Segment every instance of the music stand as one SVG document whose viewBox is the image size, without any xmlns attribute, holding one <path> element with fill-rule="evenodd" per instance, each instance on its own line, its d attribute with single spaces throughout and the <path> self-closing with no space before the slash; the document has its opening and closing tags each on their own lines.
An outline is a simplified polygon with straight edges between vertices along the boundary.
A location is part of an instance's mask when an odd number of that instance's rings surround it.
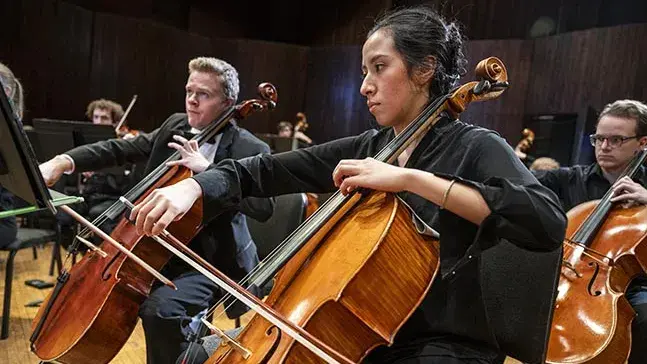
<svg viewBox="0 0 647 364">
<path fill-rule="evenodd" d="M 116 134 L 113 126 L 109 125 L 100 125 L 89 122 L 62 120 L 43 118 L 35 118 L 33 121 L 37 142 L 41 155 L 37 155 L 38 159 L 42 162 L 46 161 L 60 154 L 62 154 L 76 147 L 97 142 L 115 138 Z M 97 171 L 115 174 L 124 174 L 125 167 L 108 167 Z"/>
<path fill-rule="evenodd" d="M 107 125 L 98 125 L 87 122 L 49 119 L 45 118 L 34 118 L 33 123 L 39 144 L 43 150 L 43 155 L 37 157 L 42 158 L 43 162 L 50 159 L 75 147 L 113 138 L 116 136 L 113 126 Z"/>
<path fill-rule="evenodd" d="M 51 214 L 56 214 L 56 206 L 84 201 L 82 198 L 66 196 L 56 192 L 54 202 L 51 191 L 47 188 L 39 169 L 33 149 L 26 135 L 21 122 L 16 115 L 5 93 L 0 91 L 0 185 L 16 196 L 34 206 L 15 210 L 0 212 L 0 218 L 46 209 L 50 210 Z"/>
<path fill-rule="evenodd" d="M 267 143 L 270 148 L 272 153 L 278 153 L 292 150 L 293 138 L 289 137 L 283 137 L 273 134 L 256 134 L 257 137 L 266 143 Z"/>
</svg>

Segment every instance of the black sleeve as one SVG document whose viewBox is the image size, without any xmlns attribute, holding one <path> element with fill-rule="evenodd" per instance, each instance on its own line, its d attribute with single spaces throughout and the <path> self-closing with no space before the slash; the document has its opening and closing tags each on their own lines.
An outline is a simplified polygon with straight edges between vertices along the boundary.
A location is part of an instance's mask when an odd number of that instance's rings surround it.
<svg viewBox="0 0 647 364">
<path fill-rule="evenodd" d="M 251 196 L 258 197 L 268 197 L 291 193 L 306 192 L 322 193 L 334 191 L 335 187 L 332 178 L 332 172 L 340 160 L 347 159 L 362 158 L 366 156 L 371 137 L 377 132 L 372 130 L 355 137 L 348 137 L 303 149 L 275 154 L 263 154 L 238 160 L 230 159 L 223 160 L 216 165 L 212 165 L 208 170 L 193 177 L 202 187 L 205 222 L 207 222 L 223 210 L 238 205 L 242 198 Z"/>
<path fill-rule="evenodd" d="M 129 163 L 134 163 L 146 161 L 150 154 L 155 140 L 159 132 L 159 128 L 149 133 L 141 133 L 133 139 L 111 139 L 77 147 L 65 153 L 71 157 L 75 163 L 75 172 L 80 172 L 100 169 L 113 166 L 120 166 Z"/>
<path fill-rule="evenodd" d="M 479 190 L 491 210 L 491 214 L 481 224 L 475 239 L 475 245 L 479 239 L 486 244 L 494 244 L 501 239 L 505 239 L 522 248 L 537 251 L 550 251 L 562 246 L 567 220 L 555 194 L 545 186 L 541 185 L 533 175 L 523 165 L 503 139 L 490 132 L 479 138 L 469 153 L 478 177 L 478 181 L 460 181 Z M 487 248 L 482 246 L 480 250 Z"/>
<path fill-rule="evenodd" d="M 243 198 L 238 208 L 240 212 L 258 221 L 264 222 L 268 220 L 273 214 L 275 206 L 275 201 L 273 197 L 249 197 Z M 267 144 L 244 130 L 239 134 L 240 136 L 232 146 L 232 159 L 240 159 L 261 154 L 269 154 L 271 151 Z"/>
<path fill-rule="evenodd" d="M 532 171 L 533 174 L 541 184 L 547 187 L 559 196 L 562 196 L 564 192 L 563 186 L 568 186 L 568 182 L 570 178 L 571 168 L 562 167 L 557 169 L 549 170 L 542 170 Z"/>
</svg>

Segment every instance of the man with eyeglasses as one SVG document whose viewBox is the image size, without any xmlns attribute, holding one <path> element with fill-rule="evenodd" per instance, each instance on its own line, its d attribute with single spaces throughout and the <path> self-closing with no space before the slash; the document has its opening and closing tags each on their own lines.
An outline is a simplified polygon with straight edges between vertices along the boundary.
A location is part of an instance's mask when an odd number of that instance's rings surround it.
<svg viewBox="0 0 647 364">
<path fill-rule="evenodd" d="M 572 166 L 552 170 L 532 171 L 538 180 L 557 194 L 565 211 L 585 202 L 602 198 L 609 188 L 614 188 L 614 196 L 611 201 L 626 203 L 647 204 L 647 174 L 643 166 L 634 180 L 628 177 L 618 178 L 636 154 L 647 146 L 647 105 L 636 100 L 619 100 L 605 106 L 599 117 L 595 133 L 590 136 L 590 142 L 595 148 L 596 163 L 586 166 Z M 647 275 L 633 280 L 627 291 L 626 296 L 637 314 L 633 321 L 632 332 L 632 349 L 628 364 L 647 363 Z"/>
<path fill-rule="evenodd" d="M 113 139 L 75 148 L 40 165 L 40 169 L 47 184 L 52 185 L 65 173 L 90 170 L 139 161 L 146 162 L 145 176 L 161 164 L 176 150 L 180 152 L 183 159 L 166 164 L 183 165 L 196 173 L 202 172 L 212 163 L 227 158 L 237 159 L 270 152 L 269 146 L 248 131 L 238 127 L 232 120 L 214 139 L 199 146 L 190 138 L 214 122 L 223 112 L 236 103 L 239 91 L 238 73 L 232 65 L 219 59 L 208 57 L 197 57 L 188 63 L 188 78 L 185 88 L 185 113 L 177 113 L 170 116 L 160 127 L 149 133 L 141 133 L 131 139 Z M 174 363 L 179 354 L 188 346 L 187 338 L 194 334 L 191 324 L 193 318 L 212 306 L 222 295 L 222 290 L 207 278 L 190 267 L 178 258 L 171 258 L 161 273 L 174 282 L 177 291 L 156 281 L 147 299 L 140 305 L 139 315 L 142 319 L 146 343 L 147 363 Z M 189 243 L 191 249 L 235 281 L 239 281 L 259 263 L 256 248 L 248 230 L 244 214 L 260 221 L 265 221 L 273 214 L 274 202 L 272 198 L 248 198 L 241 201 L 237 208 L 224 211 L 206 224 L 199 234 Z M 247 309 L 241 305 L 227 308 L 227 317 L 235 318 Z"/>
</svg>

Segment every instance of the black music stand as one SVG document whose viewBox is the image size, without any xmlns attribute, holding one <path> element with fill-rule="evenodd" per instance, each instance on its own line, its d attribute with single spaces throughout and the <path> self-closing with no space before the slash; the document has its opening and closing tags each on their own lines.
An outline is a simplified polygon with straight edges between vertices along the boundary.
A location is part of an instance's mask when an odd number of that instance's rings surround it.
<svg viewBox="0 0 647 364">
<path fill-rule="evenodd" d="M 0 92 L 0 185 L 28 203 L 40 208 L 47 208 L 55 215 L 56 209 L 52 201 L 52 197 L 44 181 L 37 164 L 34 152 L 20 122 L 4 92 Z"/>
<path fill-rule="evenodd" d="M 38 144 L 42 150 L 42 154 L 37 157 L 43 162 L 48 160 L 75 147 L 113 138 L 116 136 L 114 128 L 109 125 L 99 125 L 88 122 L 36 118 L 32 120 Z"/>
<path fill-rule="evenodd" d="M 277 153 L 284 152 L 292 150 L 293 142 L 293 138 L 289 137 L 283 137 L 273 134 L 256 134 L 257 137 L 266 143 L 267 143 L 270 148 L 272 153 Z"/>
<path fill-rule="evenodd" d="M 116 134 L 113 126 L 109 125 L 100 125 L 89 122 L 61 120 L 42 118 L 34 118 L 33 123 L 35 131 L 37 149 L 39 152 L 38 158 L 42 163 L 58 155 L 66 152 L 76 147 L 97 142 L 115 138 Z M 95 171 L 119 175 L 125 173 L 126 167 L 120 166 L 116 167 L 109 167 Z"/>
<path fill-rule="evenodd" d="M 56 214 L 56 206 L 82 202 L 84 198 L 65 195 L 47 188 L 39 169 L 35 154 L 21 122 L 18 118 L 4 92 L 0 92 L 0 185 L 32 206 L 20 208 L 8 211 L 0 211 L 0 219 L 21 214 L 30 213 L 44 209 L 48 209 L 52 214 Z"/>
</svg>

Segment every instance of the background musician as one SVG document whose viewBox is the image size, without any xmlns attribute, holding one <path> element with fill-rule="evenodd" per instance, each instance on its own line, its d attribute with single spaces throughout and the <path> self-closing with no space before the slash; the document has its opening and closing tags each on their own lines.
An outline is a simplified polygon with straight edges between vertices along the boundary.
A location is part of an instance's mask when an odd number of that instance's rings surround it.
<svg viewBox="0 0 647 364">
<path fill-rule="evenodd" d="M 93 221 L 118 200 L 121 195 L 128 190 L 132 183 L 132 166 L 128 165 L 124 169 L 117 172 L 101 171 L 85 171 L 81 173 L 75 187 L 75 191 L 68 191 L 68 193 L 81 195 L 85 202 L 70 206 L 89 220 Z M 121 105 L 113 101 L 105 99 L 98 99 L 90 102 L 87 106 L 85 115 L 94 125 L 109 125 L 114 126 L 124 116 L 124 111 Z M 63 245 L 69 247 L 73 240 L 76 230 L 77 222 L 66 213 L 59 211 L 56 217 L 61 224 Z M 99 227 L 108 232 L 113 230 L 117 222 L 108 220 Z M 85 244 L 80 249 L 85 252 Z M 95 237 L 95 243 L 99 242 Z"/>
<path fill-rule="evenodd" d="M 269 147 L 246 130 L 239 127 L 233 122 L 226 125 L 216 137 L 200 146 L 187 140 L 210 125 L 228 108 L 235 104 L 239 93 L 238 73 L 232 65 L 220 59 L 199 56 L 188 63 L 189 76 L 185 86 L 185 113 L 177 113 L 170 116 L 160 127 L 149 133 L 140 133 L 133 139 L 114 139 L 76 148 L 39 166 L 46 182 L 51 185 L 66 171 L 79 171 L 139 161 L 146 162 L 145 175 L 147 175 L 167 159 L 176 149 L 181 150 L 184 158 L 177 164 L 183 164 L 198 174 L 209 164 L 227 158 L 237 159 L 269 152 Z M 172 258 L 161 272 L 177 286 L 177 291 L 161 284 L 155 285 L 150 295 L 141 306 L 139 314 L 144 328 L 148 363 L 174 363 L 179 354 L 187 346 L 187 338 L 191 333 L 190 323 L 193 317 L 212 305 L 221 295 L 220 289 L 208 279 L 188 266 L 178 258 Z M 273 211 L 273 200 L 269 198 L 249 198 L 225 211 L 209 222 L 191 242 L 189 247 L 234 280 L 240 280 L 259 263 L 256 248 L 249 233 L 243 213 L 260 221 L 268 220 Z M 234 306 L 226 312 L 233 318 L 243 313 L 246 309 Z"/>
<path fill-rule="evenodd" d="M 598 119 L 595 134 L 590 136 L 591 143 L 595 148 L 596 163 L 586 166 L 576 166 L 533 172 L 538 180 L 557 194 L 563 207 L 567 211 L 582 203 L 602 198 L 609 188 L 614 188 L 614 196 L 611 201 L 647 204 L 647 174 L 643 165 L 634 180 L 627 177 L 617 180 L 636 154 L 647 146 L 647 105 L 635 100 L 619 100 L 605 106 Z M 637 314 L 632 323 L 632 345 L 629 364 L 647 363 L 647 295 L 647 277 L 633 279 L 625 295 Z"/>
<path fill-rule="evenodd" d="M 24 97 L 22 85 L 11 70 L 4 64 L 0 62 L 0 81 L 4 91 L 8 98 L 12 103 L 15 111 L 19 118 L 22 120 L 24 104 Z M 17 224 L 15 215 L 0 220 L 0 247 L 6 246 L 10 244 L 15 240 L 17 233 Z M 7 211 L 14 209 L 14 195 L 0 185 L 0 211 Z"/>
<path fill-rule="evenodd" d="M 293 124 L 287 121 L 282 121 L 278 123 L 277 128 L 278 132 L 278 136 L 288 138 L 296 138 L 298 143 L 298 148 L 303 148 L 314 144 L 311 138 L 309 137 L 303 132 L 299 130 L 294 131 L 294 127 Z"/>
</svg>

